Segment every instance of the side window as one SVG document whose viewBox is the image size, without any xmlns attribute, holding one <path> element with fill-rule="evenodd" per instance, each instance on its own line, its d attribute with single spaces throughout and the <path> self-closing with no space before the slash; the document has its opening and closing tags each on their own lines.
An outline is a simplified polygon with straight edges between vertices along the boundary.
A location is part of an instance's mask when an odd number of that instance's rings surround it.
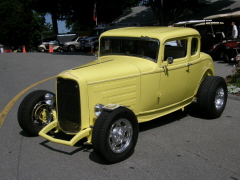
<svg viewBox="0 0 240 180">
<path fill-rule="evenodd" d="M 172 57 L 173 59 L 184 58 L 186 56 L 187 50 L 187 39 L 178 39 L 174 40 L 174 39 L 170 41 L 168 41 L 165 43 L 164 58 L 165 62 L 168 57 Z"/>
<path fill-rule="evenodd" d="M 195 55 L 197 53 L 198 47 L 198 39 L 197 38 L 193 38 L 191 44 L 191 56 Z"/>
</svg>

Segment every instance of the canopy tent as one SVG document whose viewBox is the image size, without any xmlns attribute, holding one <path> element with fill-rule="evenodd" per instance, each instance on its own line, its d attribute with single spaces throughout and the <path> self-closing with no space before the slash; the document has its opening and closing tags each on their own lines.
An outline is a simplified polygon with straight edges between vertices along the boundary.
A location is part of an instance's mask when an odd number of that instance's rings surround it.
<svg viewBox="0 0 240 180">
<path fill-rule="evenodd" d="M 184 25 L 185 26 L 191 24 L 202 23 L 206 22 L 210 22 L 213 20 L 191 20 L 189 21 L 183 21 L 176 23 L 174 23 L 174 26 L 180 26 Z"/>
<path fill-rule="evenodd" d="M 216 19 L 227 18 L 240 17 L 240 11 L 238 11 L 231 13 L 219 14 L 208 16 L 203 19 L 205 20 L 209 20 Z"/>
<path fill-rule="evenodd" d="M 223 22 L 205 22 L 207 23 L 202 23 L 196 24 L 193 26 L 198 26 L 211 25 L 222 25 L 225 23 Z"/>
</svg>

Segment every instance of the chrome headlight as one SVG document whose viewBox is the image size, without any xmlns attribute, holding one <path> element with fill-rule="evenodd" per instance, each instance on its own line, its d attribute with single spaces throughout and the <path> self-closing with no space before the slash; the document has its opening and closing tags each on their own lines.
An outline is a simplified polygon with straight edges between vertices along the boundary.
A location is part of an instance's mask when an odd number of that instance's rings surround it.
<svg viewBox="0 0 240 180">
<path fill-rule="evenodd" d="M 104 106 L 105 105 L 100 104 L 96 104 L 94 108 L 95 108 L 94 112 L 95 110 L 95 115 L 98 117 L 101 113 Z"/>
<path fill-rule="evenodd" d="M 47 105 L 52 106 L 55 102 L 56 98 L 54 94 L 48 93 L 46 93 L 45 96 L 45 101 Z"/>
</svg>

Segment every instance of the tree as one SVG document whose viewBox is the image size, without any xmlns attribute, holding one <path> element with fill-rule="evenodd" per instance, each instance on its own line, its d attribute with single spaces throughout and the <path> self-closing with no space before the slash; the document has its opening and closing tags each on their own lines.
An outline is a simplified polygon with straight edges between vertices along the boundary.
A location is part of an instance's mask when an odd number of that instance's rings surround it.
<svg viewBox="0 0 240 180">
<path fill-rule="evenodd" d="M 31 10 L 31 7 L 29 3 L 25 0 L 1 0 L 0 3 L 0 10 L 1 8 L 0 15 L 0 30 L 1 28 L 0 35 L 0 42 L 5 45 L 14 46 L 16 47 L 20 45 L 29 45 L 36 44 L 41 37 L 41 33 L 44 26 L 44 17 L 39 14 L 38 14 Z"/>
<path fill-rule="evenodd" d="M 40 13 L 48 13 L 51 15 L 52 21 L 53 32 L 55 35 L 58 34 L 58 27 L 57 20 L 59 20 L 63 13 L 64 14 L 66 12 L 65 7 L 67 10 L 69 6 L 68 1 L 58 0 L 32 0 L 30 1 L 32 5 L 32 9 Z"/>
<path fill-rule="evenodd" d="M 53 30 L 54 34 L 58 34 L 57 20 L 67 20 L 67 27 L 73 28 L 73 30 L 81 29 L 86 30 L 95 26 L 95 22 L 93 20 L 93 8 L 95 0 L 65 0 L 31 0 L 32 6 L 33 9 L 40 13 L 48 13 L 52 15 L 52 20 Z M 107 0 L 97 0 L 97 4 L 98 22 L 111 22 L 123 13 L 126 9 L 136 5 L 142 0 L 123 0 L 119 1 Z"/>
<path fill-rule="evenodd" d="M 68 0 L 68 6 L 67 4 L 65 7 L 65 14 L 62 15 L 61 18 L 66 20 L 67 24 L 67 27 L 70 28 L 85 30 L 92 28 L 97 24 L 93 20 L 93 12 L 94 4 L 95 0 L 85 1 L 87 0 L 80 0 L 77 2 L 74 0 Z M 110 23 L 118 17 L 126 10 L 134 6 L 138 5 L 141 0 L 123 0 L 119 1 L 107 0 L 97 0 L 97 6 L 96 4 L 97 14 L 97 21 L 100 22 L 106 23 Z M 66 6 L 70 9 L 67 10 Z"/>
<path fill-rule="evenodd" d="M 164 25 L 164 26 L 168 25 L 169 22 L 176 22 L 176 20 L 183 19 L 189 19 L 193 13 L 195 13 L 200 10 L 207 6 L 206 5 L 207 0 L 203 1 L 197 0 L 144 0 L 143 3 L 143 5 L 151 7 L 153 11 L 155 16 L 159 21 L 159 25 Z"/>
<path fill-rule="evenodd" d="M 120 1 L 106 0 L 98 0 L 97 3 L 97 17 L 99 22 L 111 22 L 117 18 L 121 15 L 122 15 L 124 11 L 130 8 L 138 5 L 140 1 L 141 0 L 124 0 Z"/>
</svg>

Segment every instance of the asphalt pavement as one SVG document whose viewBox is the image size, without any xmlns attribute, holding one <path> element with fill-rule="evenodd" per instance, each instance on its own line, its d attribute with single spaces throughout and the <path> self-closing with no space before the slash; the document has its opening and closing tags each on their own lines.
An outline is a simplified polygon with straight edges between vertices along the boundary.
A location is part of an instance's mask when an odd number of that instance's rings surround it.
<svg viewBox="0 0 240 180">
<path fill-rule="evenodd" d="M 140 129 L 139 138 L 133 155 L 125 161 L 115 164 L 106 164 L 96 156 L 91 146 L 80 143 L 73 147 L 53 143 L 46 140 L 41 137 L 29 137 L 19 126 L 17 120 L 17 113 L 18 107 L 24 96 L 33 90 L 42 89 L 54 91 L 54 79 L 46 80 L 47 78 L 56 76 L 61 71 L 72 68 L 91 61 L 95 59 L 93 55 L 81 53 L 5 53 L 0 55 L 0 112 L 8 112 L 0 128 L 0 180 L 21 180 L 66 179 L 70 180 L 81 179 L 112 180 L 116 179 L 183 180 L 240 180 L 240 113 L 239 109 L 240 105 L 240 100 L 229 98 L 224 112 L 220 118 L 213 120 L 202 119 L 193 114 L 189 114 L 179 111 L 157 119 L 152 121 L 140 124 Z M 232 64 L 228 64 L 221 61 L 215 61 L 216 75 L 224 77 L 231 74 Z M 35 86 L 29 87 L 34 84 Z"/>
</svg>

